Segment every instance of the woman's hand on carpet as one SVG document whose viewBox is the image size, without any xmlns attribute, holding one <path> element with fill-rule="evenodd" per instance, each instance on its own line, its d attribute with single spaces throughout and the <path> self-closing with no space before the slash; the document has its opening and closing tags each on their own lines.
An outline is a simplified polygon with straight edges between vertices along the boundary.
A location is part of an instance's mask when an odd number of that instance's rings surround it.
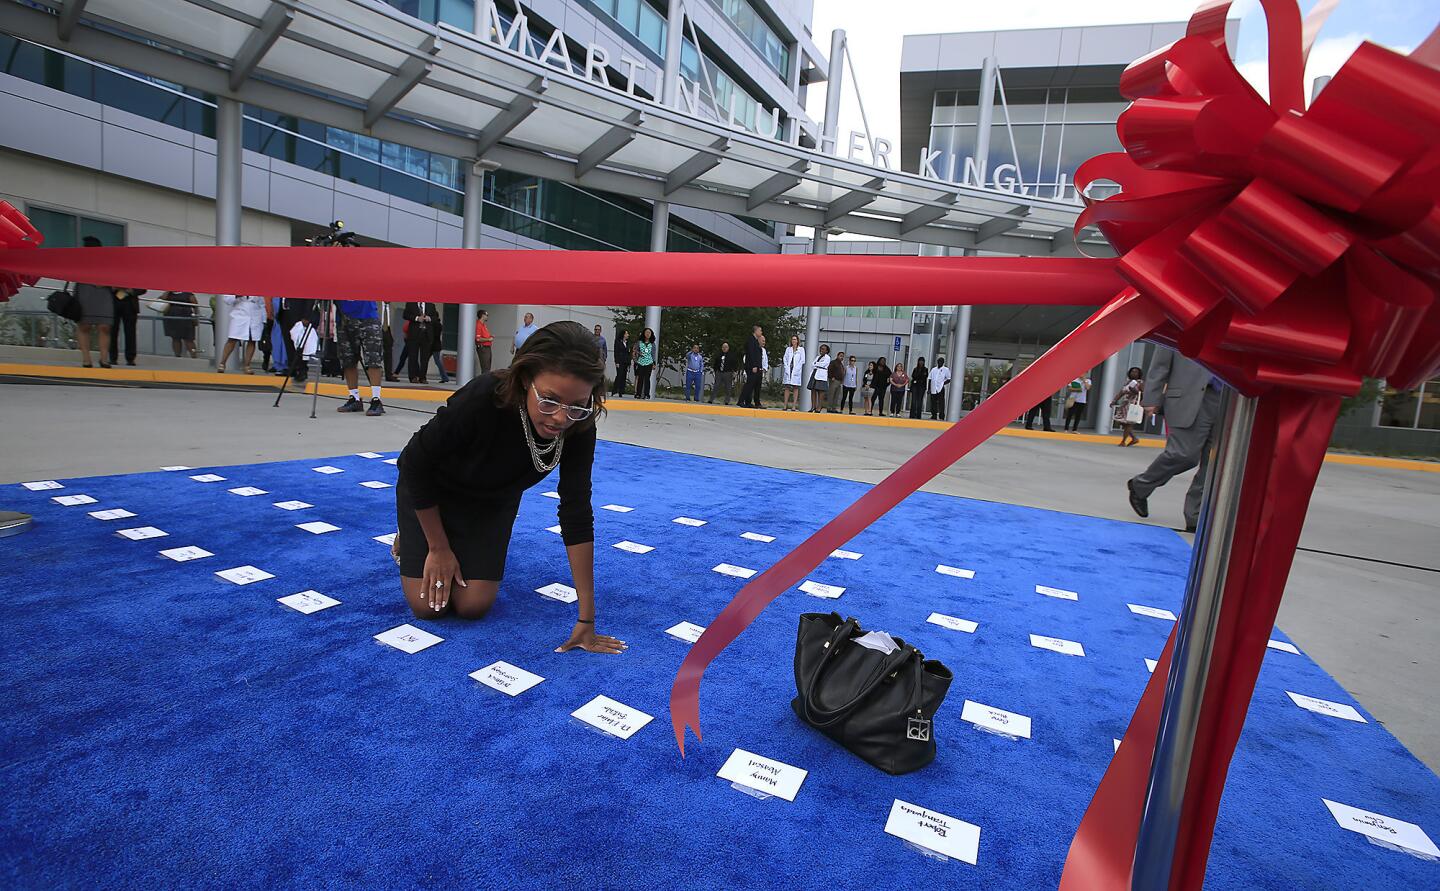
<svg viewBox="0 0 1440 891">
<path fill-rule="evenodd" d="M 462 588 L 467 586 L 461 574 L 459 564 L 452 550 L 432 550 L 428 553 L 424 566 L 422 580 L 425 602 L 433 610 L 438 612 L 445 609 L 450 598 L 452 583 L 458 583 Z"/>
<path fill-rule="evenodd" d="M 555 651 L 564 652 L 578 648 L 587 652 L 613 655 L 622 653 L 629 647 L 625 642 L 612 637 L 596 634 L 591 623 L 576 623 L 569 639 Z"/>
</svg>

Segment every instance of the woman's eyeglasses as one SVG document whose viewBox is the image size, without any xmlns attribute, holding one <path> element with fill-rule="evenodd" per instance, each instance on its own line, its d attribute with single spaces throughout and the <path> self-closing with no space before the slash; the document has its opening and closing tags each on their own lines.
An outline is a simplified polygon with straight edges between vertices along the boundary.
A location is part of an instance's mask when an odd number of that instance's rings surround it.
<svg viewBox="0 0 1440 891">
<path fill-rule="evenodd" d="M 587 419 L 593 412 L 593 395 L 589 403 L 585 406 L 566 405 L 556 400 L 541 396 L 532 382 L 532 390 L 537 400 L 537 407 L 541 413 L 548 416 L 554 414 L 563 409 L 570 420 L 578 422 Z"/>
</svg>

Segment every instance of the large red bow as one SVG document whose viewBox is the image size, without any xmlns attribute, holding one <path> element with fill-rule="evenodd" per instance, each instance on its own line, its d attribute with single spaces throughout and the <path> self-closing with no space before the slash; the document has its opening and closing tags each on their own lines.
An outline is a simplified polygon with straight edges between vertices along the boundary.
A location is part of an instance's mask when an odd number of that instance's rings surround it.
<svg viewBox="0 0 1440 891">
<path fill-rule="evenodd" d="M 0 247 L 11 249 L 27 249 L 39 247 L 43 240 L 42 235 L 25 216 L 7 202 L 0 201 Z M 34 285 L 39 277 L 22 275 L 0 269 L 0 302 L 5 302 L 17 293 L 20 287 Z"/>
</svg>

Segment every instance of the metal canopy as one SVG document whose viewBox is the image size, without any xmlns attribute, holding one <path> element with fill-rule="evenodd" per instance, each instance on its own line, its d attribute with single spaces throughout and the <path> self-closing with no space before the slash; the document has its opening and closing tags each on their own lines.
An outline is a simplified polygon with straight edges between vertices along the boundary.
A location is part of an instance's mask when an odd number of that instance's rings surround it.
<svg viewBox="0 0 1440 891">
<path fill-rule="evenodd" d="M 1076 254 L 1072 228 L 1079 208 L 1065 202 L 963 186 L 853 162 L 766 138 L 646 101 L 507 50 L 446 25 L 432 26 L 371 0 L 107 0 L 33 0 L 51 12 L 12 0 L 0 0 L 0 28 L 24 39 L 270 110 L 452 156 L 486 159 L 514 171 L 647 200 L 660 200 L 719 212 L 880 237 L 1019 255 Z M 1090 250 L 1107 252 L 1099 241 Z"/>
</svg>

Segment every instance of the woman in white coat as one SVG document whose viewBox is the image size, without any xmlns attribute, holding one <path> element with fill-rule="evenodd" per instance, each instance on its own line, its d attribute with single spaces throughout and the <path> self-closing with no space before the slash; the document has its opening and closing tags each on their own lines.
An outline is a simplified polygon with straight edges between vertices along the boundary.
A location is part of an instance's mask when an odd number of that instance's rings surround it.
<svg viewBox="0 0 1440 891">
<path fill-rule="evenodd" d="M 811 398 L 812 404 L 811 413 L 818 413 L 824 410 L 827 396 L 829 374 L 828 370 L 831 360 L 828 344 L 821 344 L 818 349 L 818 354 L 813 363 L 808 388 L 811 392 Z"/>
<path fill-rule="evenodd" d="M 231 354 L 237 345 L 243 344 L 242 370 L 246 374 L 253 374 L 251 363 L 256 347 L 262 336 L 267 314 L 266 302 L 263 298 L 237 295 L 221 295 L 222 304 L 229 310 L 229 323 L 226 342 L 216 370 L 223 374 Z"/>
<path fill-rule="evenodd" d="M 798 411 L 800 390 L 804 383 L 807 365 L 805 349 L 801 344 L 798 336 L 792 336 L 783 356 L 783 411 Z"/>
</svg>

